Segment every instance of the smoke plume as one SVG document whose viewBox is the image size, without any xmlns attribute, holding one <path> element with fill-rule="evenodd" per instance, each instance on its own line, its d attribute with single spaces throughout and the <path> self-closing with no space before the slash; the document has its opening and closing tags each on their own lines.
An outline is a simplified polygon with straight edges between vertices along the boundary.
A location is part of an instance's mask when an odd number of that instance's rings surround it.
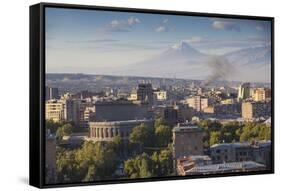
<svg viewBox="0 0 281 191">
<path fill-rule="evenodd" d="M 225 57 L 221 56 L 210 56 L 208 59 L 207 64 L 210 70 L 211 70 L 211 74 L 208 76 L 206 80 L 204 80 L 203 85 L 206 86 L 215 81 L 220 80 L 229 80 L 230 76 L 234 74 L 236 70 L 235 68 Z"/>
</svg>

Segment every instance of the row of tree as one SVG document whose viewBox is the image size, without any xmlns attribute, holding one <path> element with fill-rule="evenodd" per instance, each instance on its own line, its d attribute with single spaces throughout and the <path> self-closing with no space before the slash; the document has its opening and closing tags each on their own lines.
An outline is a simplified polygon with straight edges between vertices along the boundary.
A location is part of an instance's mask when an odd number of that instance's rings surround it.
<svg viewBox="0 0 281 191">
<path fill-rule="evenodd" d="M 147 153 L 143 153 L 125 161 L 124 166 L 124 171 L 128 178 L 133 178 L 131 179 L 138 178 L 159 177 L 167 176 L 173 174 L 173 163 L 172 152 L 172 148 L 173 147 L 169 146 L 168 147 L 158 152 L 156 150 L 150 157 Z"/>
<path fill-rule="evenodd" d="M 67 150 L 60 148 L 57 152 L 57 160 L 56 164 L 57 166 L 57 174 L 58 182 L 72 182 L 91 181 L 111 179 L 116 169 L 119 162 L 119 159 L 117 155 L 118 145 L 115 144 L 115 142 L 110 143 L 104 142 L 99 142 L 85 141 L 80 149 L 72 150 Z"/>
<path fill-rule="evenodd" d="M 124 172 L 128 178 L 139 178 L 158 177 L 171 175 L 173 172 L 172 142 L 172 127 L 168 125 L 165 121 L 159 118 L 155 120 L 155 122 L 153 126 L 142 124 L 133 128 L 132 132 L 129 137 L 129 144 L 133 145 L 137 145 L 139 148 L 137 154 L 133 155 L 130 159 L 126 160 L 124 164 Z"/>
<path fill-rule="evenodd" d="M 211 145 L 224 142 L 228 143 L 235 142 L 246 142 L 256 140 L 271 140 L 271 126 L 265 124 L 252 122 L 244 123 L 234 122 L 230 122 L 223 124 L 222 124 L 217 121 L 205 120 L 201 120 L 198 124 L 199 126 L 203 128 L 205 133 L 204 138 L 204 144 L 205 148 L 209 148 Z"/>
</svg>

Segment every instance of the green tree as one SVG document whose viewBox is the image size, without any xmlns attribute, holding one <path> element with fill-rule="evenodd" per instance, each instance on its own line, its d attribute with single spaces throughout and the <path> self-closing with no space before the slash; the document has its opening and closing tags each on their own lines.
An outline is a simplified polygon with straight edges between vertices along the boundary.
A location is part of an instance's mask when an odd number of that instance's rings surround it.
<svg viewBox="0 0 281 191">
<path fill-rule="evenodd" d="M 114 173 L 118 164 L 118 160 L 116 155 L 113 149 L 113 145 L 108 143 L 98 142 L 94 143 L 90 141 L 85 141 L 82 147 L 76 150 L 71 151 L 63 150 L 57 153 L 57 166 L 59 181 L 62 182 L 78 182 L 83 181 L 104 180 L 109 179 Z"/>
<path fill-rule="evenodd" d="M 173 160 L 172 151 L 172 147 L 170 144 L 168 147 L 160 151 L 159 153 L 155 152 L 153 154 L 151 157 L 152 161 L 154 162 L 153 171 L 155 175 L 160 176 L 165 176 L 172 175 L 173 171 Z"/>
<path fill-rule="evenodd" d="M 45 129 L 49 131 L 51 132 L 49 133 L 55 134 L 57 130 L 61 125 L 62 127 L 62 123 L 56 122 L 55 122 L 52 120 L 45 120 Z"/>
<path fill-rule="evenodd" d="M 168 125 L 163 118 L 157 118 L 154 123 L 154 127 L 159 127 L 157 126 L 163 125 L 168 126 Z"/>
<path fill-rule="evenodd" d="M 76 154 L 75 158 L 79 166 L 79 169 L 83 171 L 86 169 L 86 171 L 84 175 L 84 180 L 89 181 L 98 180 L 102 180 L 107 179 L 111 177 L 115 171 L 118 163 L 116 154 L 113 149 L 111 145 L 107 143 L 99 142 L 94 143 L 90 141 L 88 141 L 83 144 L 82 148 L 77 151 Z"/>
<path fill-rule="evenodd" d="M 157 139 L 158 146 L 162 147 L 167 146 L 170 142 L 171 144 L 172 132 L 172 131 L 170 127 L 168 126 L 162 125 L 158 125 L 160 126 L 156 126 L 155 130 L 155 134 Z"/>
<path fill-rule="evenodd" d="M 62 150 L 58 152 L 57 153 L 57 161 L 56 159 L 57 172 L 58 182 L 65 182 L 80 181 L 80 178 L 77 173 L 77 164 L 75 160 L 75 152 L 72 151 Z"/>
<path fill-rule="evenodd" d="M 56 136 L 59 141 L 63 139 L 62 138 L 65 136 L 69 136 L 72 132 L 73 130 L 73 126 L 72 125 L 68 123 L 69 124 L 65 124 L 57 129 L 56 134 Z"/>
<path fill-rule="evenodd" d="M 220 143 L 221 139 L 221 132 L 218 131 L 214 131 L 210 133 L 210 146 L 215 144 Z"/>
<path fill-rule="evenodd" d="M 154 142 L 153 143 L 154 137 L 154 127 L 149 126 L 143 123 L 142 124 L 133 128 L 132 132 L 129 137 L 129 141 L 132 143 L 138 144 L 142 147 L 143 146 L 152 146 Z"/>
<path fill-rule="evenodd" d="M 271 126 L 265 125 L 267 124 L 263 124 L 261 125 L 260 126 L 259 132 L 258 136 L 259 140 L 271 140 Z"/>
<path fill-rule="evenodd" d="M 126 162 L 125 160 L 124 168 L 125 174 L 130 178 L 145 178 L 152 177 L 153 175 L 152 171 L 153 167 L 153 162 L 149 156 L 145 153 L 138 155 L 134 158 L 130 159 L 129 158 Z"/>
</svg>

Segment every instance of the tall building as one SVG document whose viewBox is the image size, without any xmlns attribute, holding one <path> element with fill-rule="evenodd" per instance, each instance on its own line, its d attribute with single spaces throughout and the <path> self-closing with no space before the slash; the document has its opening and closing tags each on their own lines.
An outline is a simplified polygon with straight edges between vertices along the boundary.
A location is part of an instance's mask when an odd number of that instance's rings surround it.
<svg viewBox="0 0 281 191">
<path fill-rule="evenodd" d="M 173 151 L 174 157 L 175 159 L 186 156 L 193 155 L 203 155 L 203 130 L 197 126 L 178 126 L 173 128 Z"/>
<path fill-rule="evenodd" d="M 262 118 L 267 118 L 271 116 L 271 102 L 243 102 L 242 105 L 242 116 L 245 120 L 249 120 L 250 121 L 256 119 L 254 118 L 259 118 L 264 117 Z"/>
<path fill-rule="evenodd" d="M 64 104 L 64 116 L 65 120 L 70 122 L 70 121 L 74 123 L 75 125 L 80 127 L 81 125 L 81 112 L 82 112 L 80 108 L 81 106 L 81 100 L 71 99 L 65 99 L 63 100 Z"/>
<path fill-rule="evenodd" d="M 241 84 L 240 84 L 238 92 L 238 98 L 237 96 L 238 101 L 246 99 L 250 97 L 250 83 L 243 83 Z"/>
<path fill-rule="evenodd" d="M 47 100 L 45 106 L 45 119 L 49 120 L 53 120 L 55 122 L 59 122 L 64 120 L 65 118 L 64 107 L 64 103 L 61 102 L 57 100 Z"/>
<path fill-rule="evenodd" d="M 194 108 L 195 110 L 200 112 L 203 111 L 204 108 L 208 107 L 209 103 L 209 102 L 208 98 L 205 98 L 201 96 L 193 96 L 195 97 L 191 97 L 187 99 L 187 103 L 189 106 L 190 107 Z"/>
<path fill-rule="evenodd" d="M 55 99 L 59 99 L 59 93 L 58 88 L 55 88 L 46 86 L 45 91 L 45 100 Z"/>
<path fill-rule="evenodd" d="M 142 83 L 138 85 L 137 94 L 137 99 L 140 101 L 144 102 L 148 102 L 149 104 L 153 104 L 154 95 L 153 92 L 152 84 L 150 83 Z"/>
<path fill-rule="evenodd" d="M 271 98 L 271 89 L 269 88 L 257 88 L 253 90 L 255 91 L 254 92 L 253 97 L 254 101 L 265 101 Z"/>
</svg>

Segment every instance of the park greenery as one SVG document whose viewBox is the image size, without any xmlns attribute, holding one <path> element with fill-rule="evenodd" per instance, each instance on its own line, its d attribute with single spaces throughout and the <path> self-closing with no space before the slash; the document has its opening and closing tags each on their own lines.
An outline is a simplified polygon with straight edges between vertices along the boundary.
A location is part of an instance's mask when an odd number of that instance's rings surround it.
<svg viewBox="0 0 281 191">
<path fill-rule="evenodd" d="M 209 146 L 220 143 L 243 142 L 248 142 L 262 140 L 270 140 L 271 138 L 271 126 L 261 123 L 249 122 L 245 123 L 233 122 L 229 122 L 222 124 L 217 121 L 205 120 L 201 120 L 198 124 L 204 131 L 204 144 L 205 148 L 209 148 Z"/>
<path fill-rule="evenodd" d="M 107 180 L 115 178 L 137 178 L 160 177 L 173 175 L 172 132 L 172 127 L 162 119 L 156 119 L 154 125 L 148 125 L 143 123 L 134 127 L 127 141 L 122 140 L 120 136 L 116 136 L 112 142 L 100 142 L 84 141 L 80 147 L 71 149 L 60 145 L 63 137 L 78 131 L 72 123 L 56 123 L 52 121 L 46 121 L 46 129 L 56 135 L 57 145 L 56 153 L 57 179 L 58 182 L 73 182 L 90 181 Z M 221 123 L 217 121 L 205 120 L 201 120 L 196 124 L 204 130 L 204 146 L 207 150 L 212 145 L 217 143 L 246 142 L 256 140 L 270 140 L 271 136 L 271 127 L 264 124 L 251 122 L 245 123 L 233 122 Z M 116 173 L 119 166 L 124 167 L 124 175 Z"/>
</svg>

